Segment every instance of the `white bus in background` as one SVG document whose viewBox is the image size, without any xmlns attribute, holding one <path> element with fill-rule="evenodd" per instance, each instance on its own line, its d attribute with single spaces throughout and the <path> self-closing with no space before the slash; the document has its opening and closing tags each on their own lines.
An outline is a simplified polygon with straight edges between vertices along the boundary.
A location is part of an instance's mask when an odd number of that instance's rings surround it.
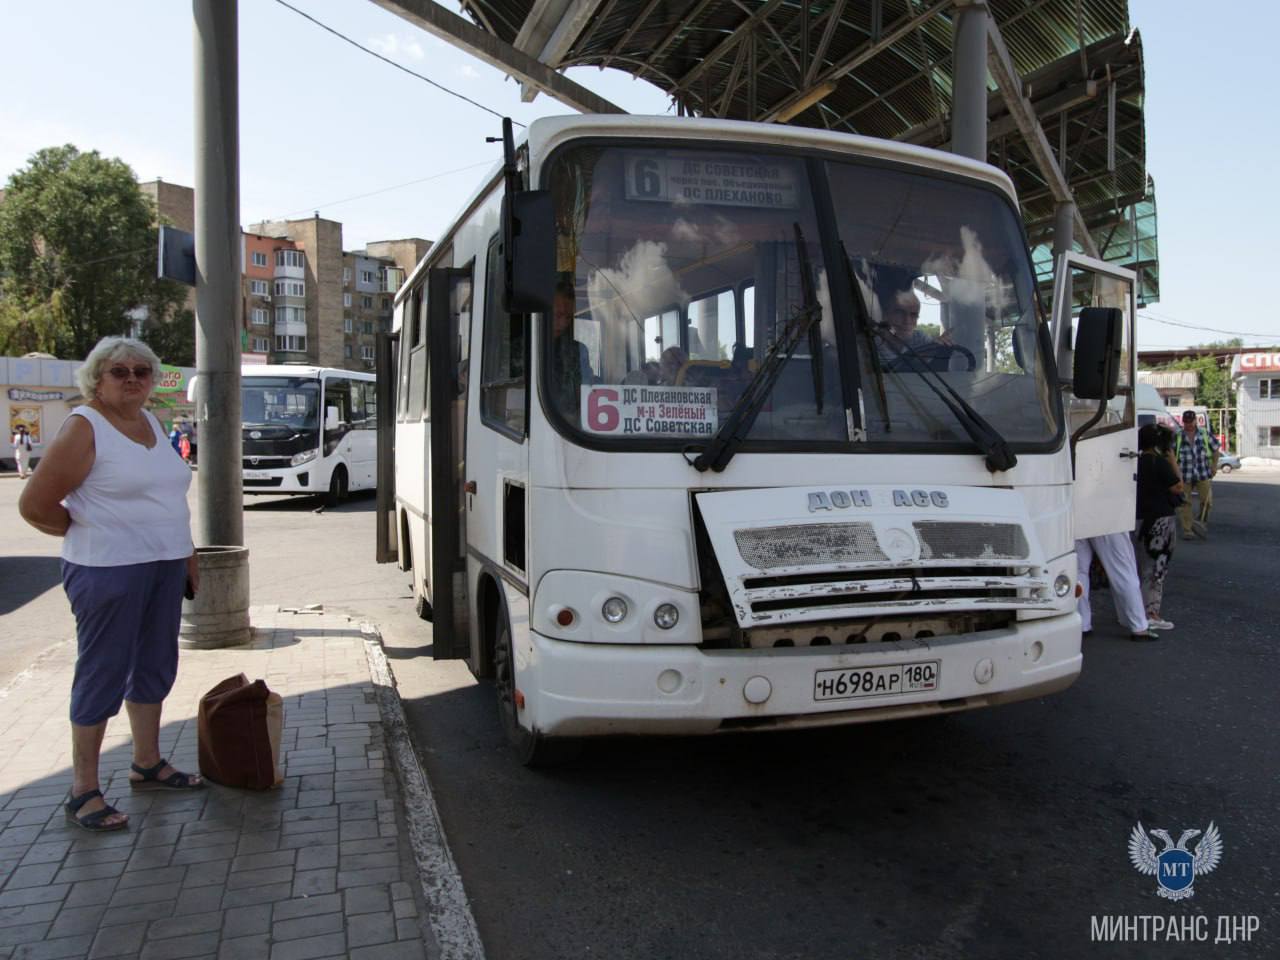
<svg viewBox="0 0 1280 960">
<path fill-rule="evenodd" d="M 341 502 L 350 491 L 375 488 L 377 410 L 374 374 L 331 368 L 297 365 L 251 365 L 241 367 L 242 473 L 244 494 L 297 495 L 325 495 L 329 504 Z"/>
<path fill-rule="evenodd" d="M 553 761 L 583 736 L 777 729 L 952 712 L 1040 696 L 1070 686 L 1082 667 L 1073 539 L 1132 528 L 1134 511 L 1133 273 L 1069 254 L 1059 261 L 1054 315 L 1041 306 L 1011 181 L 995 167 L 908 145 L 795 127 L 696 119 L 579 116 L 534 120 L 518 153 L 506 127 L 507 161 L 477 192 L 397 295 L 393 338 L 379 342 L 381 405 L 379 485 L 379 557 L 410 571 L 420 613 L 432 617 L 435 658 L 465 658 L 475 675 L 494 677 L 501 722 L 524 763 Z M 931 335 L 894 325 L 921 307 Z"/>
</svg>

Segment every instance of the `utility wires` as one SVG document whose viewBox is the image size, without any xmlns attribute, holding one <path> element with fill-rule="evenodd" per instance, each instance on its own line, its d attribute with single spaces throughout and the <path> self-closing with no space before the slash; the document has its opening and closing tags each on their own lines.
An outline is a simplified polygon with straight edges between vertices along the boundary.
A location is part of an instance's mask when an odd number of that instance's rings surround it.
<svg viewBox="0 0 1280 960">
<path fill-rule="evenodd" d="M 464 101 L 496 117 L 503 118 L 503 114 L 402 65 L 391 59 L 363 45 L 287 2 L 283 0 L 274 0 L 279 4 L 354 47 L 448 94 Z M 513 124 L 522 127 L 525 125 L 512 120 Z"/>
</svg>

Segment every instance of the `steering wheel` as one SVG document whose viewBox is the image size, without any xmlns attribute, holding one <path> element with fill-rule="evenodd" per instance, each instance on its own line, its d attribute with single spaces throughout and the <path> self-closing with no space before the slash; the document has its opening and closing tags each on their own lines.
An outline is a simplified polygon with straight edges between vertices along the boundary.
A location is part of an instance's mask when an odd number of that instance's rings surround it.
<svg viewBox="0 0 1280 960">
<path fill-rule="evenodd" d="M 943 370 L 950 370 L 950 359 L 953 354 L 958 353 L 967 360 L 966 372 L 972 372 L 976 370 L 976 358 L 973 352 L 967 348 L 956 344 L 948 344 L 944 345 L 940 344 L 940 352 L 944 363 Z"/>
</svg>

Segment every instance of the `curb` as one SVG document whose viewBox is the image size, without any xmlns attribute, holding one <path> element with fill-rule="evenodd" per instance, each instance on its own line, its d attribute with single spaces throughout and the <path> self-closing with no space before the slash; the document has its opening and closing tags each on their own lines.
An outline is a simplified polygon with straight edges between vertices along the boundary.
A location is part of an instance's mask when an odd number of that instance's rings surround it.
<svg viewBox="0 0 1280 960">
<path fill-rule="evenodd" d="M 404 795 L 404 809 L 430 927 L 440 948 L 441 960 L 485 960 L 485 953 L 467 899 L 461 877 L 448 845 L 432 790 L 412 744 L 394 678 L 384 653 L 380 634 L 373 624 L 362 621 L 360 628 L 363 635 L 371 680 L 375 688 L 388 750 Z"/>
</svg>

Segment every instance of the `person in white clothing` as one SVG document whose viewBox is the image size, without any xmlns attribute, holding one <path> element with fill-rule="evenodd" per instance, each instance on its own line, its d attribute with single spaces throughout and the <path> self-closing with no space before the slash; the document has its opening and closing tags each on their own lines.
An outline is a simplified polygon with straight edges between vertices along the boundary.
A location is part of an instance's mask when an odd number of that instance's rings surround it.
<svg viewBox="0 0 1280 960">
<path fill-rule="evenodd" d="M 1129 630 L 1131 641 L 1150 641 L 1158 639 L 1158 635 L 1150 630 L 1141 591 L 1136 560 L 1130 535 L 1126 531 L 1075 541 L 1078 579 L 1082 592 L 1077 602 L 1084 634 L 1092 630 L 1092 614 L 1090 604 L 1089 571 L 1093 556 L 1097 556 L 1108 578 L 1118 620 Z"/>
<path fill-rule="evenodd" d="M 11 439 L 17 471 L 20 479 L 25 479 L 27 475 L 27 461 L 32 450 L 32 440 L 25 424 L 19 424 Z"/>
<path fill-rule="evenodd" d="M 62 581 L 75 615 L 78 649 L 71 698 L 73 784 L 65 808 L 67 822 L 92 832 L 125 829 L 129 817 L 108 804 L 99 787 L 99 757 L 108 719 L 126 706 L 133 742 L 132 787 L 203 788 L 202 778 L 175 770 L 159 753 L 160 708 L 176 679 L 180 614 L 184 592 L 191 596 L 199 581 L 186 497 L 191 480 L 189 468 L 174 451 L 157 419 L 146 408 L 160 361 L 144 342 L 111 336 L 98 343 L 77 373 L 78 387 L 89 402 L 72 410 L 18 501 L 22 518 L 41 531 L 62 538 Z"/>
</svg>

